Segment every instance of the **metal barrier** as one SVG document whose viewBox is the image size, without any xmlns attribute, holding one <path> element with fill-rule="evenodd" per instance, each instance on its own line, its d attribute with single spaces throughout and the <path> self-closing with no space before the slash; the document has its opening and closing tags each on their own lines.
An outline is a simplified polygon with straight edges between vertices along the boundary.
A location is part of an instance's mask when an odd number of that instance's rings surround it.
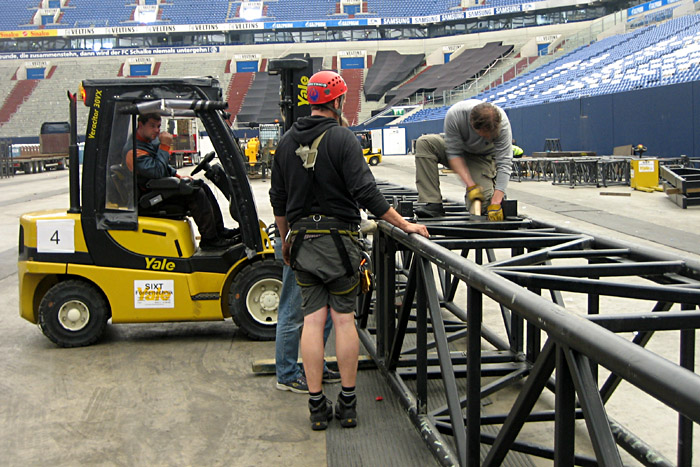
<svg viewBox="0 0 700 467">
<path fill-rule="evenodd" d="M 692 465 L 694 423 L 700 423 L 700 376 L 694 373 L 696 346 L 695 331 L 700 325 L 700 264 L 646 248 L 628 245 L 527 219 L 509 218 L 503 222 L 489 222 L 461 211 L 441 219 L 426 221 L 432 238 L 409 235 L 381 220 L 372 241 L 376 292 L 360 299 L 358 326 L 362 342 L 388 380 L 429 447 L 443 465 L 496 466 L 517 453 L 553 460 L 555 465 L 622 465 L 622 450 L 644 465 Z M 606 405 L 624 380 L 677 413 L 676 460 L 672 461 L 616 419 Z M 679 333 L 680 355 L 676 364 L 644 347 L 656 331 L 675 331 Z M 553 443 L 546 444 L 522 435 L 524 425 L 545 422 L 552 424 Z M 483 408 L 488 398 L 515 392 L 511 409 L 493 414 Z M 565 295 L 584 294 L 585 314 L 565 309 Z M 581 432 L 575 421 L 583 419 L 592 448 L 581 450 L 574 440 Z M 385 189 L 395 204 L 404 189 Z M 632 305 L 623 313 L 618 312 L 620 300 Z M 616 308 L 608 309 L 609 297 L 615 297 Z M 538 401 L 554 398 L 553 404 L 536 405 Z M 630 341 L 615 333 L 634 333 Z"/>
</svg>

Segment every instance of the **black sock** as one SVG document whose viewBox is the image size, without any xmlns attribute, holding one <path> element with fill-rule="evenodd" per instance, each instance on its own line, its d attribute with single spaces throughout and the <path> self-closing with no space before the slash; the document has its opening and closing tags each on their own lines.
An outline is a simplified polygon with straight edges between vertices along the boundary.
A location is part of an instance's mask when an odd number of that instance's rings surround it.
<svg viewBox="0 0 700 467">
<path fill-rule="evenodd" d="M 345 387 L 343 386 L 340 394 L 339 397 L 341 399 L 346 403 L 352 402 L 355 397 L 356 397 L 355 392 L 355 386 L 351 387 Z"/>
<path fill-rule="evenodd" d="M 325 397 L 322 391 L 318 391 L 320 392 L 309 392 L 309 403 L 314 407 L 319 407 L 322 403 L 324 401 Z"/>
</svg>

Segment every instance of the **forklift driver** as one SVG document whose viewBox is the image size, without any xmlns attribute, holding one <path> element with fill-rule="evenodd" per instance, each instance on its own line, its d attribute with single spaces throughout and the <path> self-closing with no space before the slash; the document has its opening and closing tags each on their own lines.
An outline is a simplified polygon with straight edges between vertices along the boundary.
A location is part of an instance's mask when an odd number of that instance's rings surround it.
<svg viewBox="0 0 700 467">
<path fill-rule="evenodd" d="M 168 199 L 179 203 L 190 212 L 199 230 L 201 237 L 199 246 L 203 250 L 212 250 L 226 248 L 235 244 L 234 237 L 238 230 L 225 228 L 217 200 L 208 185 L 200 180 L 194 181 L 192 177 L 179 175 L 174 167 L 169 165 L 169 152 L 173 136 L 166 132 L 161 132 L 161 116 L 152 112 L 152 114 L 139 115 L 136 133 L 136 154 L 135 165 L 131 146 L 131 142 L 127 143 L 126 163 L 130 171 L 136 169 L 137 184 L 142 194 L 150 190 L 145 186 L 149 180 L 166 177 L 174 177 L 181 179 L 181 183 L 193 183 L 200 187 L 188 195 L 180 195 Z"/>
</svg>

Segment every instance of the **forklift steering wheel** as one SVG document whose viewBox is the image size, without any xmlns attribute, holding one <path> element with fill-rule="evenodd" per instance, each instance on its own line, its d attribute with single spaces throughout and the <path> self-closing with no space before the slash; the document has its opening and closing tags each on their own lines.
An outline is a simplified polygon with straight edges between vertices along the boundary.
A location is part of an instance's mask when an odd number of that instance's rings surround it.
<svg viewBox="0 0 700 467">
<path fill-rule="evenodd" d="M 209 169 L 209 164 L 213 159 L 216 155 L 215 151 L 212 151 L 205 155 L 205 156 L 201 161 L 193 170 L 191 173 L 192 176 L 203 170 L 205 170 L 205 172 L 208 167 Z"/>
</svg>

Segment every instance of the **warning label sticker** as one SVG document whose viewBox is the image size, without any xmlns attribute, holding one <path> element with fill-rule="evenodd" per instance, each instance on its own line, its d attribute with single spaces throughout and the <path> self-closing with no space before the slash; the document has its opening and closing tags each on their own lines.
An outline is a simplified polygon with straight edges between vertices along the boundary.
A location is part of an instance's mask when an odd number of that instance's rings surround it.
<svg viewBox="0 0 700 467">
<path fill-rule="evenodd" d="M 649 160 L 647 161 L 639 161 L 638 168 L 639 173 L 648 172 L 654 172 L 655 170 L 655 161 L 653 160 Z"/>
</svg>

